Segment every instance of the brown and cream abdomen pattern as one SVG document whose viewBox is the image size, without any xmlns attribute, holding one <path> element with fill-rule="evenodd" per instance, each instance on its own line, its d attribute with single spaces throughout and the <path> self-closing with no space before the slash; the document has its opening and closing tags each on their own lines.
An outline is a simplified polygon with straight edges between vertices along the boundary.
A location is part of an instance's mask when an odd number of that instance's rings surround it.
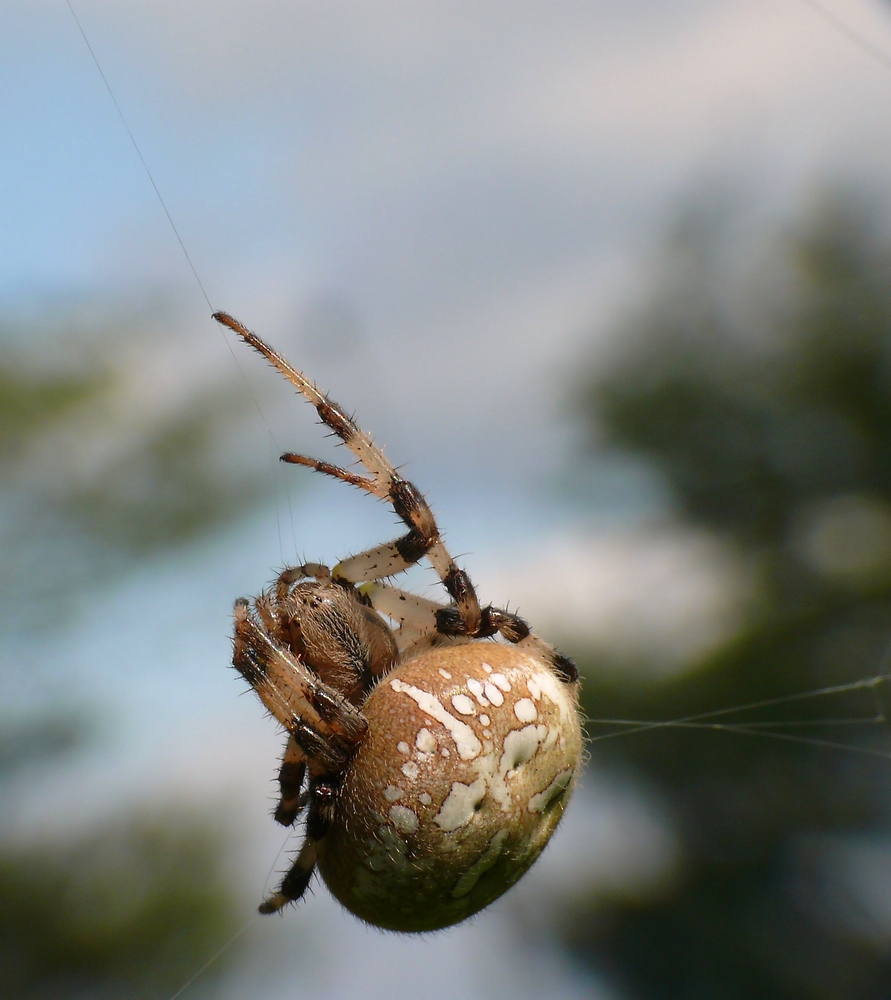
<svg viewBox="0 0 891 1000">
<path fill-rule="evenodd" d="M 561 817 L 581 767 L 582 743 L 575 686 L 562 682 L 546 664 L 517 645 L 476 642 L 425 652 L 422 664 L 410 659 L 382 679 L 361 708 L 369 723 L 369 733 L 346 772 L 334 823 L 319 847 L 318 866 L 329 889 L 349 910 L 371 923 L 398 931 L 430 931 L 457 923 L 488 905 L 518 880 L 540 854 Z"/>
</svg>

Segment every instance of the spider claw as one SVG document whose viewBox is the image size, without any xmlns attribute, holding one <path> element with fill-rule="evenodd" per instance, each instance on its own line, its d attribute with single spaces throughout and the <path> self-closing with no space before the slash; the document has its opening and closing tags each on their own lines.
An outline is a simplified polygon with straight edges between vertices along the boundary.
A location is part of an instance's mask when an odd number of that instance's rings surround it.
<svg viewBox="0 0 891 1000">
<path fill-rule="evenodd" d="M 279 891 L 265 900 L 259 905 L 258 910 L 260 914 L 266 915 L 279 912 L 284 908 L 290 900 L 286 899 Z"/>
<path fill-rule="evenodd" d="M 572 684 L 579 680 L 579 671 L 574 661 L 562 654 L 555 652 L 554 656 L 553 665 L 555 670 L 564 682 Z"/>
</svg>

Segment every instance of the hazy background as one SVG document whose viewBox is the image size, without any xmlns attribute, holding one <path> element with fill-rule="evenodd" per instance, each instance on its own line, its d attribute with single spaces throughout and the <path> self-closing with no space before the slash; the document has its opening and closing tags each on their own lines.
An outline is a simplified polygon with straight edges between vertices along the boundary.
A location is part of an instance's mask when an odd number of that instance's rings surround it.
<svg viewBox="0 0 891 1000">
<path fill-rule="evenodd" d="M 452 544 L 487 600 L 517 608 L 586 668 L 586 712 L 595 719 L 675 719 L 879 676 L 891 634 L 891 366 L 887 185 L 891 162 L 891 11 L 881 2 L 462 4 L 78 3 L 77 12 L 212 302 L 256 329 L 352 410 L 430 497 Z M 279 450 L 332 454 L 310 412 L 260 361 L 220 334 L 66 5 L 2 4 L 0 155 L 0 424 L 3 689 L 0 713 L 1 978 L 15 997 L 168 997 L 250 918 L 286 839 L 269 817 L 279 737 L 228 668 L 231 604 L 297 558 L 333 560 L 391 536 L 393 515 L 354 492 L 277 465 Z M 733 715 L 738 731 L 663 730 L 594 743 L 586 782 L 552 847 L 526 881 L 470 926 L 418 941 L 364 929 L 320 889 L 282 920 L 259 920 L 185 996 L 386 996 L 422 985 L 427 996 L 880 997 L 891 991 L 891 761 L 881 725 L 834 723 L 880 715 L 882 687 L 794 703 L 787 714 Z M 843 751 L 769 738 L 768 726 L 791 720 L 781 734 L 839 742 Z"/>
</svg>

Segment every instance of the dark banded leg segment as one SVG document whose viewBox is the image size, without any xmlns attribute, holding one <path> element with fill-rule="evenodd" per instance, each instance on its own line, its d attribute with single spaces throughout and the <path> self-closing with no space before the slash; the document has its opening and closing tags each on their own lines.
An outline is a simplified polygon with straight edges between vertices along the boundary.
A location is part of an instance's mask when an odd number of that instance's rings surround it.
<svg viewBox="0 0 891 1000">
<path fill-rule="evenodd" d="M 396 637 L 401 650 L 408 648 L 413 642 L 431 634 L 465 636 L 463 621 L 454 607 L 448 607 L 386 584 L 375 582 L 359 587 L 360 593 L 371 601 L 373 608 L 401 624 Z M 487 606 L 480 611 L 487 636 L 498 632 L 509 642 L 529 648 L 532 653 L 545 659 L 564 682 L 575 683 L 578 679 L 578 670 L 573 661 L 556 650 L 531 632 L 525 620 L 512 613 Z"/>
<path fill-rule="evenodd" d="M 284 826 L 292 826 L 303 805 L 303 800 L 301 795 L 305 777 L 307 763 L 306 756 L 293 735 L 289 735 L 282 759 L 278 777 L 280 792 L 280 798 L 274 814 L 275 821 Z"/>
<path fill-rule="evenodd" d="M 454 605 L 436 612 L 436 629 L 439 634 L 480 638 L 499 633 L 514 644 L 533 638 L 522 618 L 499 609 L 481 608 L 470 578 L 452 559 L 442 540 L 433 514 L 420 491 L 410 482 L 402 478 L 369 436 L 340 405 L 332 400 L 268 344 L 228 314 L 220 312 L 213 317 L 237 334 L 262 355 L 312 403 L 320 418 L 355 456 L 370 475 L 360 475 L 328 462 L 292 453 L 283 454 L 282 460 L 307 467 L 358 487 L 380 499 L 388 501 L 409 530 L 403 537 L 354 556 L 334 566 L 332 578 L 356 584 L 380 580 L 399 574 L 426 556 L 439 576 Z M 558 673 L 569 682 L 577 678 L 577 671 L 570 660 L 554 652 L 550 657 Z"/>
<path fill-rule="evenodd" d="M 380 499 L 388 501 L 409 529 L 408 535 L 346 560 L 334 568 L 334 576 L 354 584 L 388 577 L 400 573 L 426 555 L 442 581 L 464 623 L 465 634 L 472 637 L 487 634 L 480 631 L 482 620 L 477 596 L 468 576 L 455 564 L 442 541 L 433 514 L 420 492 L 408 481 L 401 478 L 382 452 L 347 413 L 262 339 L 226 313 L 214 313 L 216 320 L 230 329 L 261 354 L 311 402 L 322 420 L 354 455 L 371 475 L 361 476 L 327 462 L 291 453 L 281 456 L 285 462 L 304 465 L 360 488 Z"/>
<path fill-rule="evenodd" d="M 349 702 L 342 693 L 326 684 L 287 649 L 280 645 L 251 614 L 247 600 L 236 601 L 233 665 L 249 683 L 269 711 L 284 727 L 305 755 L 319 761 L 326 770 L 335 773 L 346 768 L 367 731 L 367 722 L 361 711 Z"/>
<path fill-rule="evenodd" d="M 300 899 L 310 884 L 317 860 L 317 845 L 327 832 L 331 824 L 338 790 L 337 778 L 330 776 L 313 779 L 310 785 L 306 837 L 290 869 L 286 874 L 277 891 L 269 896 L 259 907 L 259 913 L 266 914 L 277 912 L 289 903 Z"/>
</svg>

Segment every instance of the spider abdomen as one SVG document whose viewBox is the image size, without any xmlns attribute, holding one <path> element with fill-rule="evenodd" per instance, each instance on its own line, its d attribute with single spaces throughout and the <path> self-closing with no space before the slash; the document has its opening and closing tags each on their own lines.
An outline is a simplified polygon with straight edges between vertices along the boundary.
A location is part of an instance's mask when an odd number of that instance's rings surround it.
<svg viewBox="0 0 891 1000">
<path fill-rule="evenodd" d="M 397 667 L 374 688 L 361 708 L 369 724 L 368 733 L 345 772 L 331 828 L 318 846 L 318 866 L 328 887 L 347 909 L 373 925 L 400 931 L 427 931 L 449 926 L 484 908 L 514 884 L 541 853 L 562 815 L 580 769 L 582 741 L 574 686 L 562 683 L 548 664 L 520 645 L 475 642 L 429 650 Z"/>
</svg>

